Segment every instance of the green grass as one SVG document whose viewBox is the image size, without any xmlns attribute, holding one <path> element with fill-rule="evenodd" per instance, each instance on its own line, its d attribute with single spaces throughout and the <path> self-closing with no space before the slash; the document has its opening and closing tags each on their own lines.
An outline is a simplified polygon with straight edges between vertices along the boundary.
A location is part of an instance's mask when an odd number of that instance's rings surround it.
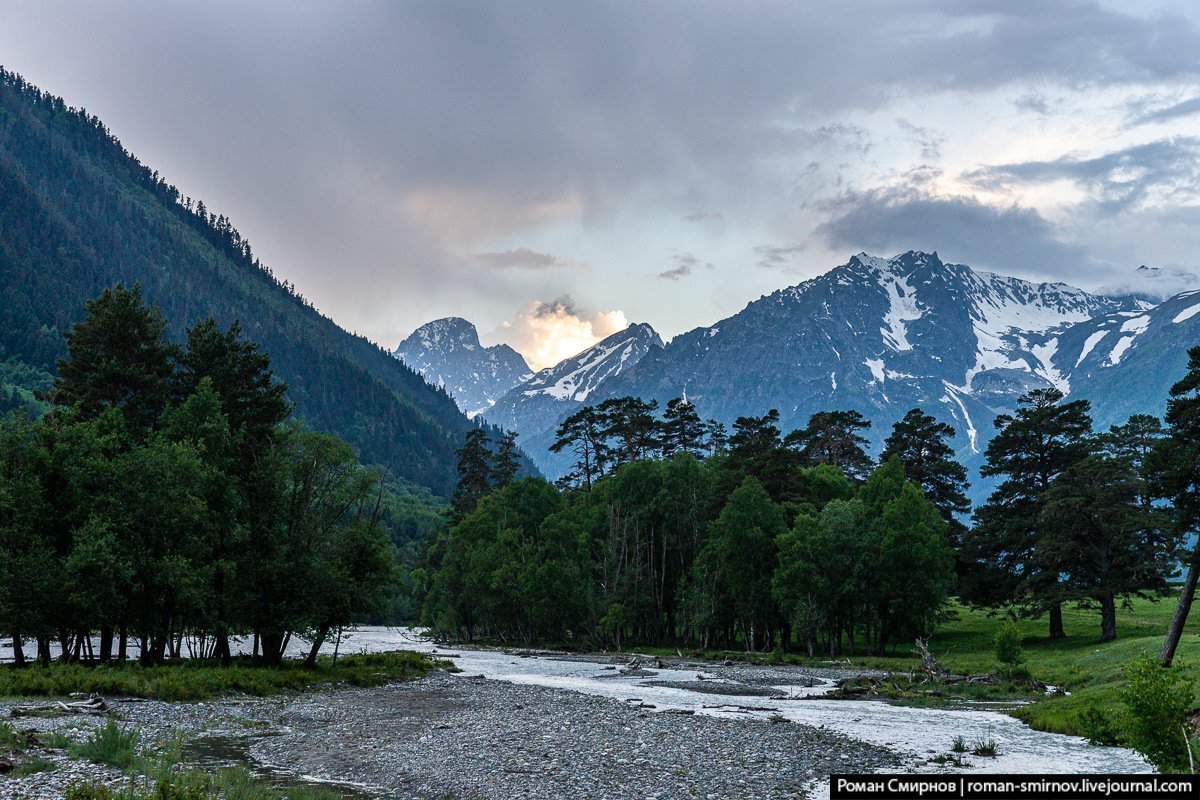
<svg viewBox="0 0 1200 800">
<path fill-rule="evenodd" d="M 63 696 L 74 693 L 151 698 L 176 701 L 196 701 L 231 694 L 262 696 L 334 683 L 344 683 L 356 686 L 374 686 L 394 680 L 417 678 L 432 669 L 448 667 L 447 663 L 422 654 L 405 652 L 340 657 L 335 668 L 328 659 L 320 659 L 313 669 L 291 661 L 276 669 L 239 664 L 224 666 L 210 662 L 188 661 L 170 665 L 146 667 L 130 664 L 91 667 L 59 664 L 0 668 L 0 696 L 19 697 Z"/>
<path fill-rule="evenodd" d="M 1157 655 L 1175 607 L 1175 595 L 1156 601 L 1134 600 L 1130 609 L 1118 609 L 1116 641 L 1100 644 L 1100 611 L 1063 607 L 1066 638 L 1054 641 L 1047 639 L 1048 622 L 1045 617 L 1015 620 L 1025 657 L 1023 667 L 1034 678 L 1068 691 L 1070 696 L 1025 697 L 1036 701 L 1010 712 L 1037 729 L 1104 740 L 1096 725 L 1115 720 L 1122 707 L 1118 695 L 1125 667 L 1139 656 Z M 950 672 L 969 674 L 996 672 L 995 635 L 1005 620 L 986 612 L 954 604 L 950 609 L 950 618 L 939 624 L 929 642 L 930 650 Z M 1200 625 L 1200 607 L 1191 616 L 1174 662 L 1200 687 Z M 886 656 L 855 656 L 848 659 L 852 667 L 908 672 L 918 663 L 910 643 L 902 643 Z M 788 653 L 731 653 L 702 653 L 710 658 L 825 666 L 832 660 L 828 655 L 808 658 Z M 969 699 L 1004 699 L 1004 692 L 947 687 L 947 694 Z M 638 650 L 668 658 L 676 656 L 672 648 Z M 846 665 L 847 657 L 837 657 L 839 665 Z"/>
<path fill-rule="evenodd" d="M 64 800 L 341 800 L 341 794 L 328 788 L 309 784 L 274 785 L 255 778 L 244 766 L 210 771 L 182 767 L 182 739 L 176 737 L 156 754 L 134 758 L 124 768 L 133 779 L 128 787 L 117 790 L 89 783 L 77 783 L 69 787 Z"/>
<path fill-rule="evenodd" d="M 21 760 L 14 765 L 12 770 L 11 775 L 18 778 L 25 777 L 39 773 L 56 770 L 57 766 L 54 762 L 46 758 L 39 756 L 33 756 Z"/>
<path fill-rule="evenodd" d="M 96 730 L 91 737 L 83 742 L 69 747 L 69 753 L 74 758 L 83 758 L 95 763 L 108 765 L 124 770 L 130 768 L 136 761 L 140 736 L 136 730 L 119 727 L 115 720 L 109 720 L 105 726 Z"/>
</svg>

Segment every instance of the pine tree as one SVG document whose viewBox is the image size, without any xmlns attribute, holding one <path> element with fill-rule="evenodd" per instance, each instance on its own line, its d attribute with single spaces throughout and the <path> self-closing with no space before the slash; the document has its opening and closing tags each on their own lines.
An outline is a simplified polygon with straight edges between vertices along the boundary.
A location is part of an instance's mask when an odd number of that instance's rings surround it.
<svg viewBox="0 0 1200 800">
<path fill-rule="evenodd" d="M 139 284 L 130 289 L 118 284 L 85 303 L 86 317 L 66 333 L 68 357 L 58 361 L 56 379 L 48 399 L 59 405 L 78 408 L 83 419 L 95 419 L 109 406 L 120 409 L 132 430 L 143 435 L 151 429 L 168 400 L 174 348 L 166 343 L 164 336 L 166 322 L 158 311 L 145 306 Z"/>
<path fill-rule="evenodd" d="M 610 453 L 603 432 L 604 419 L 593 406 L 587 406 L 567 417 L 560 425 L 555 434 L 555 440 L 548 450 L 556 453 L 569 449 L 576 457 L 572 470 L 559 481 L 562 486 L 581 485 L 590 491 L 595 480 L 605 474 L 610 458 Z"/>
<path fill-rule="evenodd" d="M 606 440 L 616 442 L 616 446 L 612 448 L 614 466 L 646 458 L 659 449 L 659 424 L 653 413 L 657 408 L 657 401 L 646 401 L 630 396 L 607 399 L 596 408 L 603 422 L 603 434 Z"/>
<path fill-rule="evenodd" d="M 1188 373 L 1171 388 L 1165 419 L 1168 429 L 1166 438 L 1155 447 L 1151 461 L 1159 478 L 1162 494 L 1172 500 L 1174 507 L 1174 531 L 1181 536 L 1196 532 L 1200 525 L 1200 346 L 1189 349 Z M 1194 599 L 1198 574 L 1200 574 L 1200 537 L 1197 537 L 1188 561 L 1188 570 L 1172 620 L 1159 656 L 1164 665 L 1171 665 Z"/>
<path fill-rule="evenodd" d="M 457 450 L 457 468 L 458 480 L 451 498 L 451 511 L 452 521 L 457 522 L 474 511 L 480 499 L 489 493 L 492 483 L 492 455 L 487 432 L 481 428 L 474 428 L 467 432 L 463 446 Z"/>
<path fill-rule="evenodd" d="M 1061 608 L 1069 589 L 1059 578 L 1068 566 L 1057 560 L 1059 552 L 1038 547 L 1047 530 L 1041 515 L 1045 493 L 1059 475 L 1093 451 L 1089 402 L 1085 400 L 1063 402 L 1064 394 L 1053 388 L 1033 390 L 1019 399 L 1016 415 L 1001 415 L 994 421 L 999 431 L 988 445 L 982 476 L 1004 476 L 986 504 L 977 510 L 975 527 L 969 535 L 968 551 L 982 564 L 982 575 L 976 576 L 968 594 L 974 602 L 992 603 L 1003 601 L 1019 603 L 1032 611 L 1049 611 L 1050 638 L 1064 637 Z"/>
<path fill-rule="evenodd" d="M 700 455 L 704 449 L 705 426 L 692 404 L 681 398 L 676 398 L 667 402 L 661 425 L 661 449 L 663 457 L 669 457 L 679 451 Z"/>
<path fill-rule="evenodd" d="M 818 412 L 812 415 L 806 427 L 789 434 L 784 443 L 788 447 L 797 450 L 803 463 L 810 466 L 825 464 L 841 469 L 854 480 L 864 480 L 874 464 L 866 451 L 868 440 L 860 434 L 872 426 L 857 410 Z"/>
<path fill-rule="evenodd" d="M 1068 593 L 1097 602 L 1101 610 L 1101 642 L 1116 639 L 1116 600 L 1132 595 L 1145 596 L 1164 593 L 1174 568 L 1175 539 L 1160 528 L 1154 510 L 1142 506 L 1142 483 L 1131 464 L 1122 460 L 1093 454 L 1075 463 L 1058 476 L 1045 494 L 1040 524 L 1044 532 L 1038 546 L 1047 562 L 1064 565 Z"/>
</svg>

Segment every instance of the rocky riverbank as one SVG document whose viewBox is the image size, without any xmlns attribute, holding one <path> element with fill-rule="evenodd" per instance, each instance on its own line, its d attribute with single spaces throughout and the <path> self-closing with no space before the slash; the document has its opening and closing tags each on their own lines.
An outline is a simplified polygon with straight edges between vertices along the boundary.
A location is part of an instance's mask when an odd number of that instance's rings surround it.
<svg viewBox="0 0 1200 800">
<path fill-rule="evenodd" d="M 407 798 L 660 798 L 788 798 L 802 796 L 815 781 L 833 771 L 861 771 L 901 766 L 895 753 L 833 732 L 802 724 L 660 712 L 633 697 L 618 699 L 588 696 L 564 690 L 437 673 L 418 680 L 365 689 L 343 688 L 268 698 L 231 698 L 209 703 L 114 702 L 118 719 L 140 731 L 144 747 L 182 735 L 187 756 L 204 767 L 249 757 L 253 766 L 277 777 L 298 776 L 338 782 L 363 796 Z M 61 797 L 66 785 L 80 780 L 119 785 L 125 779 L 113 769 L 68 759 L 61 749 L 35 753 L 56 762 L 57 769 L 19 778 L 0 775 L 0 799 Z M 12 720 L 14 727 L 84 739 L 104 720 L 69 717 Z M 0 715 L 7 717 L 13 703 L 0 703 Z"/>
</svg>

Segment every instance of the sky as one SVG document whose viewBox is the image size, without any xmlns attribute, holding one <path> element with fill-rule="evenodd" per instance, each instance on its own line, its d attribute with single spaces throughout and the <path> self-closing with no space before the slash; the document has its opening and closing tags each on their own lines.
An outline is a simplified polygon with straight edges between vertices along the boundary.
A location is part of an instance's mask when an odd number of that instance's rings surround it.
<svg viewBox="0 0 1200 800">
<path fill-rule="evenodd" d="M 509 342 L 540 368 L 632 322 L 650 322 L 664 338 L 730 316 L 761 295 L 827 271 L 858 251 L 887 256 L 913 249 L 936 251 L 945 260 L 1031 279 L 1064 281 L 1088 289 L 1123 285 L 1141 263 L 1188 274 L 1200 265 L 1200 8 L 1193 3 L 910 0 L 903 2 L 604 2 L 545 0 L 389 2 L 70 2 L 13 0 L 0 27 L 0 64 L 102 119 L 127 148 L 189 196 L 230 217 L 264 262 L 341 325 L 392 348 L 418 325 L 435 318 L 461 315 L 476 324 L 485 343 Z"/>
</svg>

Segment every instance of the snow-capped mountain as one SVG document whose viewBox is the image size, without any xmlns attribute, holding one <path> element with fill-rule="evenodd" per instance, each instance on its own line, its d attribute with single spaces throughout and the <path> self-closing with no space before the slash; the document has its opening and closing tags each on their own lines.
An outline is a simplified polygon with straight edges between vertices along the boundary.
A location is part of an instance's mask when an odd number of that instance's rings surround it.
<svg viewBox="0 0 1200 800">
<path fill-rule="evenodd" d="M 484 415 L 489 422 L 520 433 L 522 446 L 541 465 L 546 449 L 560 421 L 591 400 L 602 386 L 622 375 L 650 353 L 663 350 L 663 342 L 651 326 L 643 323 L 635 323 L 556 365 L 543 369 L 504 395 Z"/>
<path fill-rule="evenodd" d="M 1136 291 L 1114 296 L 1092 294 L 1061 283 L 1035 283 L 940 261 L 936 253 L 911 252 L 884 259 L 860 253 L 824 275 L 764 296 L 729 318 L 678 336 L 665 346 L 649 325 L 635 325 L 512 388 L 484 414 L 490 422 L 518 431 L 522 445 L 547 477 L 559 477 L 569 465 L 547 451 L 559 422 L 582 406 L 625 394 L 658 401 L 660 408 L 673 398 L 685 395 L 701 416 L 731 424 L 738 416 L 760 415 L 776 407 L 784 431 L 804 426 L 813 412 L 855 408 L 871 421 L 875 450 L 906 411 L 917 406 L 955 427 L 958 455 L 971 470 L 976 501 L 986 497 L 988 486 L 976 473 L 998 414 L 1013 411 L 1018 397 L 1032 389 L 1053 386 L 1070 396 L 1090 399 L 1098 430 L 1123 421 L 1132 413 L 1163 414 L 1169 387 L 1185 372 L 1188 348 L 1200 344 L 1200 289 L 1182 292 L 1154 306 Z M 1138 271 L 1153 286 L 1156 275 Z"/>
<path fill-rule="evenodd" d="M 946 420 L 959 431 L 959 448 L 968 455 L 982 452 L 997 413 L 1012 409 L 1018 396 L 1033 388 L 1053 385 L 1068 390 L 1071 377 L 1055 359 L 1058 343 L 1053 333 L 1098 316 L 1134 309 L 1133 301 L 1099 297 L 1064 284 L 1028 282 L 942 262 L 935 253 L 910 252 L 888 259 L 859 254 L 830 272 L 756 300 L 739 313 L 712 326 L 687 332 L 616 380 L 604 384 L 597 399 L 630 393 L 661 402 L 685 393 L 701 415 L 725 421 L 778 408 L 784 430 L 803 426 L 814 411 L 854 407 L 874 422 L 873 438 L 881 442 L 895 421 L 915 405 Z"/>
<path fill-rule="evenodd" d="M 470 418 L 488 409 L 508 390 L 531 376 L 531 371 L 521 355 L 506 344 L 482 347 L 475 326 L 465 319 L 450 317 L 425 323 L 399 344 L 392 354 L 423 376 L 428 383 L 444 388 Z"/>
</svg>

